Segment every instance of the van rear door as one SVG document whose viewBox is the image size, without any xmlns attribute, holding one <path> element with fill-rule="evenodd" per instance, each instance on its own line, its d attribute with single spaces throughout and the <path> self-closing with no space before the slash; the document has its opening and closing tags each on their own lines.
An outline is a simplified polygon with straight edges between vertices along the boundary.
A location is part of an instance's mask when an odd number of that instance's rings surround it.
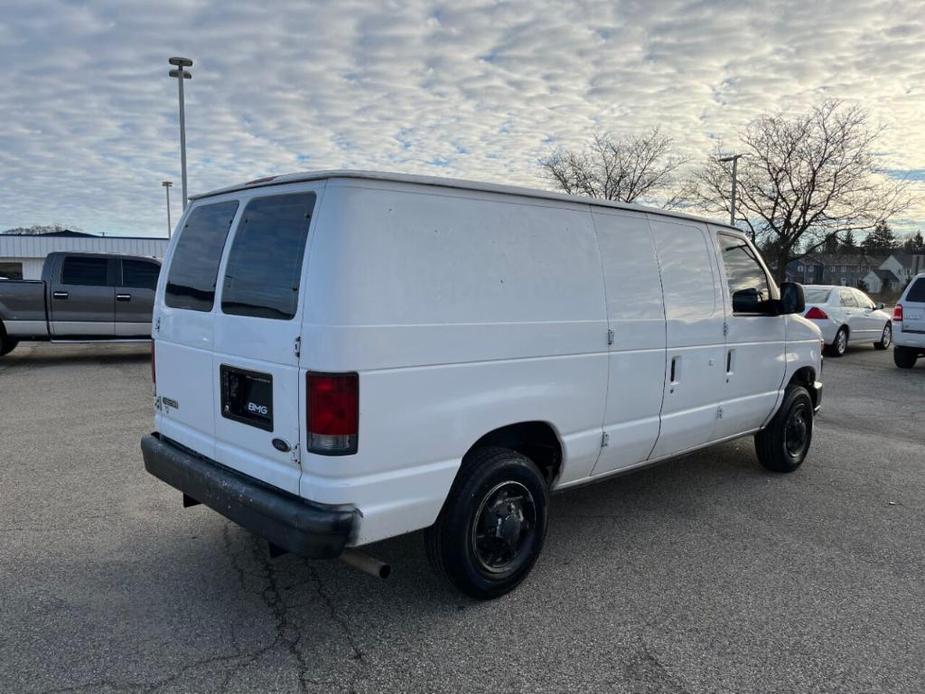
<svg viewBox="0 0 925 694">
<path fill-rule="evenodd" d="M 216 313 L 214 351 L 210 370 L 215 391 L 215 460 L 291 493 L 298 493 L 301 472 L 299 452 L 304 390 L 300 382 L 299 359 L 301 335 L 301 312 L 300 287 L 310 226 L 317 195 L 309 189 L 293 193 L 271 193 L 264 189 L 241 199 L 243 208 L 227 254 Z"/>
<path fill-rule="evenodd" d="M 239 200 L 196 203 L 186 216 L 161 281 L 163 299 L 158 302 L 154 328 L 156 359 L 157 427 L 162 434 L 208 457 L 214 457 L 214 387 L 212 375 L 216 286 L 220 263 L 228 234 L 239 208 Z"/>
</svg>

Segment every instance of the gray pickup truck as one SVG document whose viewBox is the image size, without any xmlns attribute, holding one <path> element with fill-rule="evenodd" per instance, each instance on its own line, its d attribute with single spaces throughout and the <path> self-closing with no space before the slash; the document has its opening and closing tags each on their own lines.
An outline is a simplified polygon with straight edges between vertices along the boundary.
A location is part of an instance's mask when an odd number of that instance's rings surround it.
<svg viewBox="0 0 925 694">
<path fill-rule="evenodd" d="M 153 301 L 161 263 L 150 258 L 82 253 L 52 253 L 46 258 L 41 280 L 0 280 L 0 356 L 7 354 L 21 341 L 81 342 L 94 341 L 133 341 L 150 339 Z"/>
</svg>

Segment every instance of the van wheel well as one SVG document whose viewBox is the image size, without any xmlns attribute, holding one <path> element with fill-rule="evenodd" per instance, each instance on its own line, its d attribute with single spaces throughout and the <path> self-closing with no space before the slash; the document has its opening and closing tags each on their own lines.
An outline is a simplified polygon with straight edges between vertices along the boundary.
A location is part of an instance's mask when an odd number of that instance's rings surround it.
<svg viewBox="0 0 925 694">
<path fill-rule="evenodd" d="M 514 450 L 530 458 L 540 469 L 547 483 L 551 484 L 559 473 L 562 461 L 562 447 L 556 432 L 548 423 L 540 421 L 532 421 L 508 425 L 492 431 L 481 437 L 467 452 L 467 456 L 479 449 L 492 446 L 497 446 Z"/>
<path fill-rule="evenodd" d="M 814 369 L 808 366 L 798 369 L 792 376 L 788 384 L 788 388 L 793 385 L 801 385 L 807 388 L 815 408 L 818 404 L 817 400 L 818 394 L 813 387 L 816 377 Z"/>
</svg>

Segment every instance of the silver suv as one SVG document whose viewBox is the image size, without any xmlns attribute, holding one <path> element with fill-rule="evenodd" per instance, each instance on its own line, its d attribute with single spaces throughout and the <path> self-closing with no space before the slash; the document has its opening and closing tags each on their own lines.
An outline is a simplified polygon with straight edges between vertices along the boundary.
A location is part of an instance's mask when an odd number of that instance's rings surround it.
<svg viewBox="0 0 925 694">
<path fill-rule="evenodd" d="M 915 276 L 906 288 L 895 306 L 893 315 L 894 337 L 894 362 L 898 368 L 911 368 L 915 366 L 916 361 L 919 356 L 925 355 L 925 272 Z"/>
</svg>

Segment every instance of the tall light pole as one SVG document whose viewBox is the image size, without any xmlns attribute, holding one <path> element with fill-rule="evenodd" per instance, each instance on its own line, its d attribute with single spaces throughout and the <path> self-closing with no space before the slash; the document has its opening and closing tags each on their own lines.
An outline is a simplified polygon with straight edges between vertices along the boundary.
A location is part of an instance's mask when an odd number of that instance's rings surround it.
<svg viewBox="0 0 925 694">
<path fill-rule="evenodd" d="M 170 187 L 174 184 L 169 180 L 165 180 L 161 183 L 165 190 L 166 195 L 167 217 L 167 222 L 168 240 L 171 236 L 172 228 L 171 221 L 170 198 L 169 193 Z"/>
<path fill-rule="evenodd" d="M 735 154 L 730 156 L 724 157 L 719 159 L 719 162 L 724 163 L 732 162 L 732 185 L 731 196 L 730 219 L 730 226 L 735 226 L 735 214 L 737 195 L 737 161 L 744 156 L 743 154 Z"/>
<path fill-rule="evenodd" d="M 187 177 L 185 131 L 184 80 L 193 78 L 191 74 L 186 68 L 193 66 L 193 61 L 187 58 L 179 57 L 171 57 L 168 62 L 177 68 L 169 71 L 169 75 L 178 80 L 179 115 L 180 135 L 181 165 L 183 209 L 185 210 L 188 202 L 187 187 Z"/>
</svg>

